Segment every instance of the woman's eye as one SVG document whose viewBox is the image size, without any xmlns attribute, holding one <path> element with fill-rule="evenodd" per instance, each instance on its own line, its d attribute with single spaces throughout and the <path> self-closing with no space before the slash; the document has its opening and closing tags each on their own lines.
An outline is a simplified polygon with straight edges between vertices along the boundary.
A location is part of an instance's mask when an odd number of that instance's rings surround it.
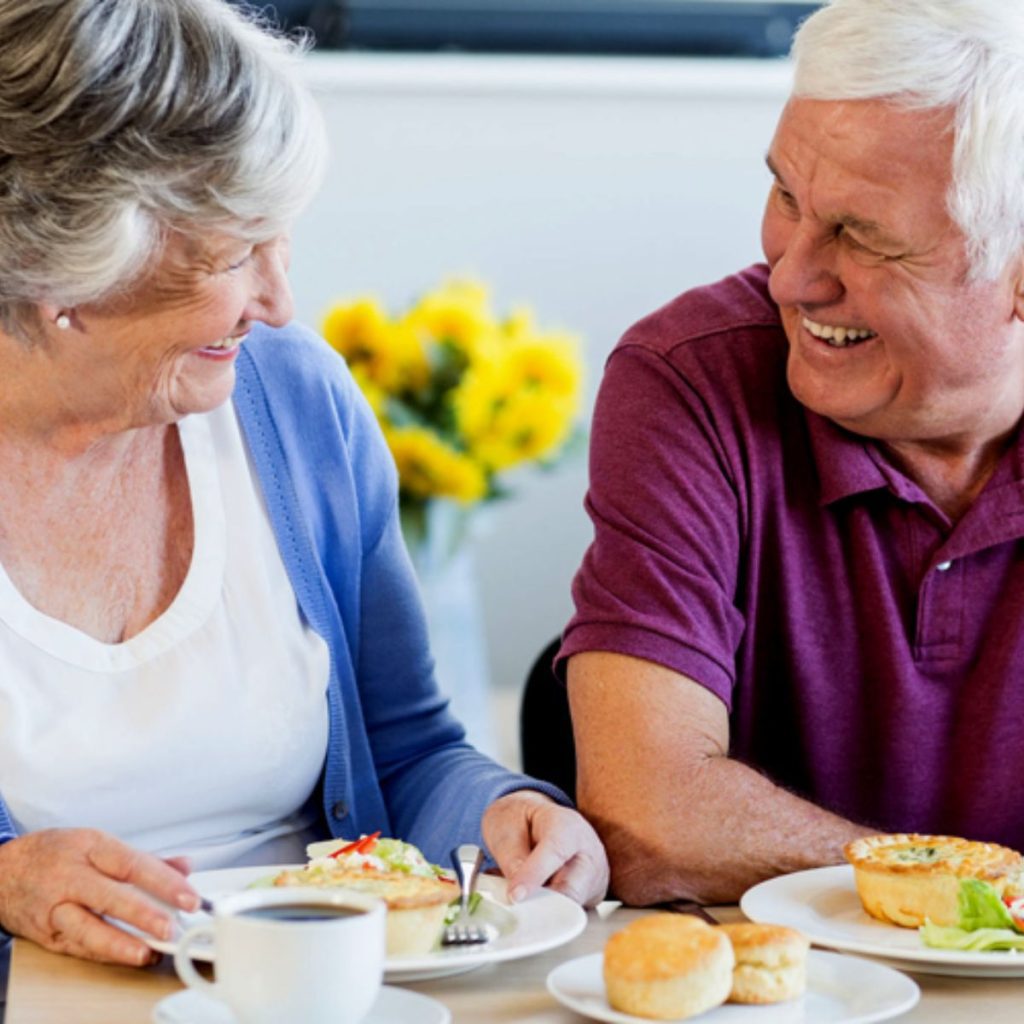
<svg viewBox="0 0 1024 1024">
<path fill-rule="evenodd" d="M 245 266 L 252 257 L 254 251 L 250 250 L 243 258 L 231 264 L 226 268 L 228 272 L 233 272 L 238 270 Z"/>
</svg>

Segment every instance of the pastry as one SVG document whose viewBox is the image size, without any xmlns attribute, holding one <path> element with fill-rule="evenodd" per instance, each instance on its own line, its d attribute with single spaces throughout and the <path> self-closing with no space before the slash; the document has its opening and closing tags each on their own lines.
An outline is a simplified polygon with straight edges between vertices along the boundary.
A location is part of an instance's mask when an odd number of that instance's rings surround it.
<svg viewBox="0 0 1024 1024">
<path fill-rule="evenodd" d="M 866 912 L 877 919 L 905 927 L 920 927 L 927 920 L 941 926 L 957 926 L 959 922 L 959 893 L 961 880 L 973 878 L 988 882 L 1001 895 L 1022 869 L 1024 860 L 1019 853 L 1006 847 L 954 837 L 911 834 L 891 834 L 865 837 L 847 844 L 843 851 L 853 867 L 857 890 Z"/>
<path fill-rule="evenodd" d="M 451 902 L 460 895 L 457 884 L 429 863 L 415 846 L 394 839 L 380 838 L 376 834 L 348 844 L 342 841 L 315 844 L 307 849 L 313 858 L 305 867 L 283 870 L 267 882 L 271 885 L 324 888 L 344 888 L 379 897 L 387 904 L 386 936 L 388 957 L 419 955 L 429 952 L 436 945 Z"/>
<path fill-rule="evenodd" d="M 743 922 L 721 925 L 720 929 L 730 941 L 736 959 L 729 1002 L 751 1004 L 767 1004 L 792 999 L 802 994 L 806 986 L 806 964 L 809 942 L 800 932 L 778 925 Z"/>
<path fill-rule="evenodd" d="M 641 918 L 611 936 L 605 947 L 603 971 L 608 1002 L 615 1010 L 654 1020 L 678 1020 L 690 1017 L 722 1004 L 732 988 L 733 950 L 725 934 L 692 916 L 662 913 Z"/>
</svg>

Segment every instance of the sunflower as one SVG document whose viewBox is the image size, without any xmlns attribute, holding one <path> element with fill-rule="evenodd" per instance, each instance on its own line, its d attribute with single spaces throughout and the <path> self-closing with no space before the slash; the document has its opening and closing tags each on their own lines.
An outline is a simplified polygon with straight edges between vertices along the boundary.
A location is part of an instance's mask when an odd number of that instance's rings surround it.
<svg viewBox="0 0 1024 1024">
<path fill-rule="evenodd" d="M 470 503 L 480 500 L 487 491 L 487 480 L 483 468 L 470 457 L 447 444 L 430 429 L 422 427 L 385 427 L 385 436 L 397 466 L 402 492 L 415 499 L 439 497 L 451 498 L 463 503 Z"/>
<path fill-rule="evenodd" d="M 525 461 L 548 458 L 564 443 L 570 432 L 579 406 L 581 367 L 574 340 L 566 335 L 527 336 L 508 347 L 498 360 L 476 366 L 469 370 L 451 398 L 458 431 L 470 452 L 495 473 Z"/>
<path fill-rule="evenodd" d="M 403 318 L 403 324 L 416 333 L 422 345 L 428 348 L 432 346 L 450 350 L 460 356 L 463 366 L 493 352 L 498 341 L 499 328 L 491 310 L 488 288 L 479 282 L 468 279 L 449 279 L 439 288 L 423 296 Z"/>
<path fill-rule="evenodd" d="M 364 296 L 351 301 L 339 303 L 332 307 L 325 316 L 321 328 L 323 336 L 346 360 L 354 371 L 359 367 L 364 378 L 389 394 L 418 390 L 429 381 L 430 370 L 425 351 L 416 332 L 401 323 L 392 322 L 378 300 L 370 296 Z"/>
</svg>

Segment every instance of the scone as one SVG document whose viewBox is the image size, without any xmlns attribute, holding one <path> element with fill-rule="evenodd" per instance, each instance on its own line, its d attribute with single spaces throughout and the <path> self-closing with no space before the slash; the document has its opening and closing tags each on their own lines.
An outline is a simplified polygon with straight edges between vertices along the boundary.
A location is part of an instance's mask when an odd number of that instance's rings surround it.
<svg viewBox="0 0 1024 1024">
<path fill-rule="evenodd" d="M 743 922 L 720 925 L 720 930 L 726 934 L 732 946 L 735 958 L 732 987 L 729 1002 L 749 1004 L 768 1004 L 795 998 L 804 992 L 806 985 L 806 964 L 809 942 L 800 932 L 783 926 Z"/>
<path fill-rule="evenodd" d="M 691 916 L 663 913 L 641 918 L 611 936 L 605 947 L 603 971 L 608 1002 L 615 1010 L 654 1020 L 678 1020 L 690 1017 L 722 1004 L 732 988 L 733 950 L 724 933 Z"/>
<path fill-rule="evenodd" d="M 905 927 L 920 927 L 927 920 L 942 926 L 957 926 L 959 922 L 959 890 L 961 880 L 973 878 L 988 882 L 1001 894 L 1021 870 L 1024 860 L 1018 852 L 999 845 L 972 841 L 954 837 L 911 834 L 893 834 L 867 837 L 850 842 L 843 851 L 853 866 L 857 890 L 866 912 L 877 919 Z"/>
</svg>

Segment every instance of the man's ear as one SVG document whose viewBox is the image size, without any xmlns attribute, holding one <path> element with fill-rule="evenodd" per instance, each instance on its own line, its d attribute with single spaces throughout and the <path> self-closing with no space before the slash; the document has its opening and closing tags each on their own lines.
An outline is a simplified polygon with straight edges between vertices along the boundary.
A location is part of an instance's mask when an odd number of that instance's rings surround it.
<svg viewBox="0 0 1024 1024">
<path fill-rule="evenodd" d="M 1017 320 L 1024 322 L 1024 257 L 1022 257 L 1018 264 L 1017 271 L 1014 282 L 1014 314 Z"/>
</svg>

